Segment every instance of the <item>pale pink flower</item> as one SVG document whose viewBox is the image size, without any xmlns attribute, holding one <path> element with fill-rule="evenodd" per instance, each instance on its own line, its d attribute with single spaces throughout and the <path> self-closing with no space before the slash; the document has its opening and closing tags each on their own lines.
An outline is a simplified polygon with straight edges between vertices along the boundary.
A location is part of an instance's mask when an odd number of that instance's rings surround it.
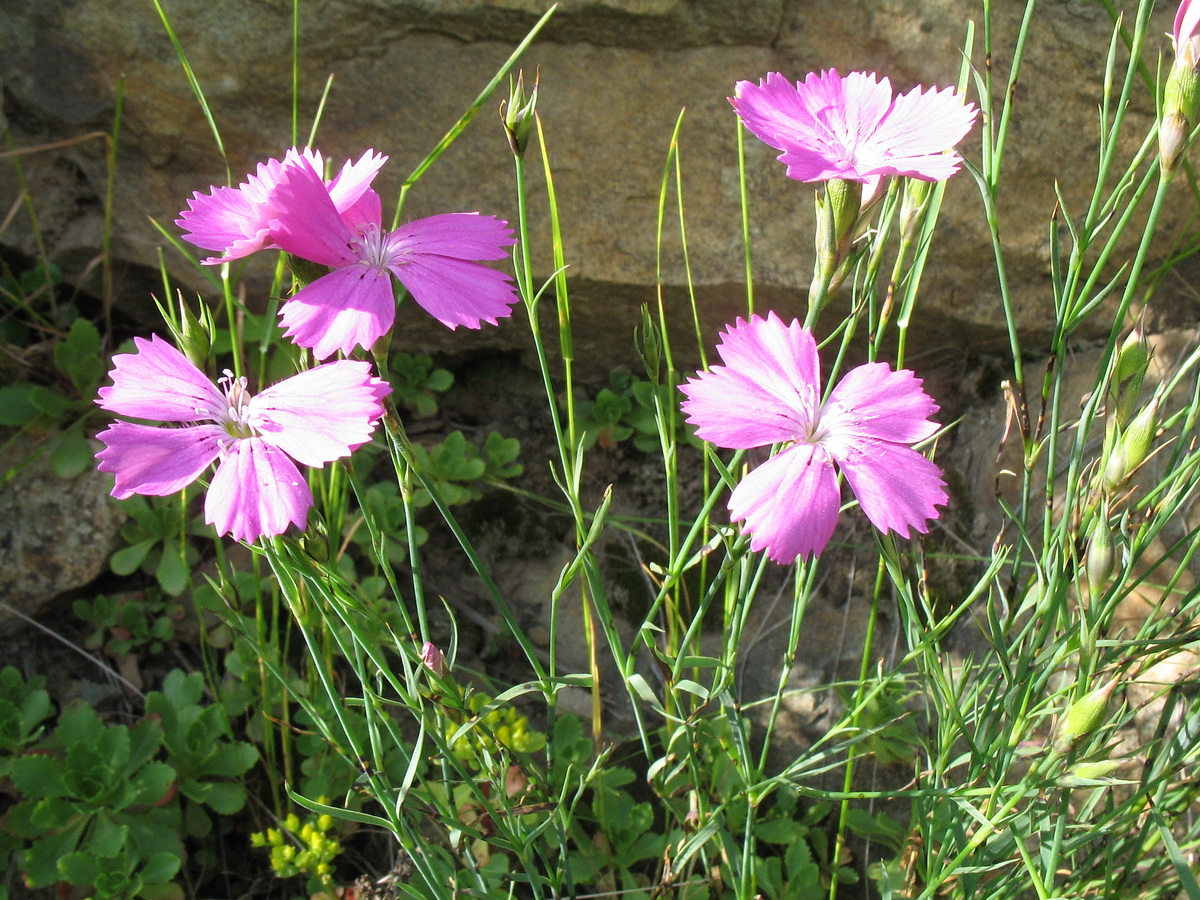
<svg viewBox="0 0 1200 900">
<path fill-rule="evenodd" d="M 723 334 L 718 350 L 723 362 L 680 386 L 688 399 L 681 406 L 701 438 L 719 446 L 738 450 L 784 444 L 783 449 L 743 477 L 729 499 L 730 514 L 751 536 L 751 550 L 766 550 L 769 557 L 784 564 L 822 551 L 832 536 L 841 504 L 837 470 L 844 475 L 866 516 L 878 529 L 908 537 L 912 529 L 924 534 L 947 498 L 939 468 L 909 445 L 931 437 L 939 426 L 927 419 L 938 408 L 910 370 L 893 371 L 886 363 L 869 363 L 850 370 L 822 404 L 818 348 L 810 332 L 794 320 L 787 326 L 772 312 L 765 318 L 740 319 Z"/>
<path fill-rule="evenodd" d="M 273 241 L 286 252 L 334 269 L 297 292 L 281 308 L 281 320 L 287 336 L 322 360 L 337 351 L 348 353 L 358 346 L 368 348 L 391 328 L 396 312 L 390 271 L 419 305 L 452 330 L 461 325 L 473 328 L 509 315 L 517 297 L 509 276 L 478 261 L 506 259 L 515 236 L 504 220 L 475 213 L 443 214 L 413 221 L 389 232 L 382 229 L 379 196 L 369 189 L 351 211 L 341 216 L 316 173 L 308 166 L 292 165 L 273 193 L 277 216 L 270 227 Z"/>
<path fill-rule="evenodd" d="M 344 360 L 322 365 L 290 377 L 251 397 L 244 379 L 227 372 L 216 386 L 173 345 L 154 335 L 149 341 L 135 337 L 136 353 L 115 355 L 111 386 L 100 389 L 98 405 L 119 415 L 177 423 L 178 427 L 116 422 L 97 436 L 106 447 L 97 454 L 100 470 L 116 474 L 113 496 L 121 499 L 137 494 L 166 497 L 196 480 L 211 463 L 218 461 L 205 501 L 205 520 L 220 532 L 245 541 L 283 533 L 291 523 L 303 529 L 314 498 L 293 460 L 315 468 L 347 455 L 370 440 L 373 428 L 383 413 L 381 399 L 391 391 L 385 382 L 372 376 L 368 362 Z"/>
<path fill-rule="evenodd" d="M 1183 0 L 1179 7 L 1175 18 L 1172 36 L 1175 51 L 1178 56 L 1186 43 L 1194 37 L 1200 22 L 1200 3 L 1193 0 Z M 1188 60 L 1189 64 L 1194 61 L 1194 50 L 1192 54 L 1193 60 Z"/>
<path fill-rule="evenodd" d="M 782 152 L 778 158 L 787 165 L 788 176 L 806 182 L 840 179 L 867 183 L 875 176 L 902 175 L 929 181 L 947 180 L 958 169 L 962 159 L 951 149 L 972 128 L 978 109 L 972 104 L 965 104 L 952 88 L 923 90 L 920 86 L 901 96 L 894 96 L 888 78 L 878 79 L 874 73 L 850 72 L 844 79 L 834 69 L 808 75 L 804 81 L 793 83 L 778 73 L 770 73 L 760 83 L 738 82 L 731 102 L 747 128 L 762 141 Z"/>
<path fill-rule="evenodd" d="M 241 258 L 259 250 L 274 248 L 269 227 L 276 214 L 273 202 L 273 192 L 287 166 L 304 163 L 318 173 L 324 172 L 324 160 L 319 150 L 307 148 L 289 148 L 282 161 L 271 159 L 258 164 L 256 171 L 237 187 L 213 186 L 207 195 L 196 191 L 175 223 L 184 231 L 186 240 L 204 249 L 220 251 L 221 255 L 203 260 L 204 264 L 216 264 Z M 358 202 L 387 158 L 368 149 L 357 162 L 347 161 L 340 172 L 324 186 L 339 215 L 347 212 Z"/>
</svg>

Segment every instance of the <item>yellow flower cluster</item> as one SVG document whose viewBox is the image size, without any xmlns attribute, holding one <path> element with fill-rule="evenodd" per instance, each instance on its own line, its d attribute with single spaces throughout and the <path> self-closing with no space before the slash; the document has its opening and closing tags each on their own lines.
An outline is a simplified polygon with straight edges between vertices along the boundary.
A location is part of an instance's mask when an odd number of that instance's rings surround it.
<svg viewBox="0 0 1200 900">
<path fill-rule="evenodd" d="M 272 869 L 278 877 L 285 878 L 303 874 L 315 878 L 325 887 L 332 887 L 333 860 L 342 852 L 341 844 L 327 833 L 333 828 L 333 818 L 327 814 L 308 818 L 303 824 L 295 813 L 289 813 L 284 820 L 281 828 L 269 828 L 264 832 L 253 832 L 250 837 L 252 847 L 270 847 L 270 862 Z"/>
</svg>

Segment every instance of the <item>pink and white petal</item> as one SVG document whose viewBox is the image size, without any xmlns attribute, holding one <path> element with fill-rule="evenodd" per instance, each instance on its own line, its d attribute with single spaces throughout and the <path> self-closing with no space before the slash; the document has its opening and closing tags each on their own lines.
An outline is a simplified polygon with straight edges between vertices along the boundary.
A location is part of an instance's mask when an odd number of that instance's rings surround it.
<svg viewBox="0 0 1200 900">
<path fill-rule="evenodd" d="M 116 477 L 112 496 L 122 500 L 134 494 L 161 496 L 174 494 L 195 480 L 219 454 L 222 445 L 229 437 L 219 425 L 203 425 L 185 428 L 158 427 L 117 421 L 96 437 L 106 446 L 96 454 L 100 471 L 113 473 Z"/>
<path fill-rule="evenodd" d="M 252 398 L 249 404 L 249 423 L 259 431 L 264 441 L 282 450 L 301 463 L 315 467 L 348 455 L 355 449 L 370 441 L 375 425 L 383 414 L 382 398 L 391 391 L 387 383 L 373 376 L 370 364 L 364 361 L 339 360 L 310 369 L 281 381 Z"/>
<path fill-rule="evenodd" d="M 834 532 L 840 507 L 840 494 L 832 461 L 821 447 L 807 444 L 797 444 L 757 467 L 741 480 L 730 497 L 729 509 L 732 520 L 744 522 L 743 530 L 751 536 L 751 550 L 765 550 L 772 560 L 789 565 L 799 557 L 820 555 Z"/>
<path fill-rule="evenodd" d="M 864 512 L 875 527 L 884 532 L 894 531 L 902 537 L 909 537 L 911 528 L 926 534 L 930 521 L 939 517 L 936 507 L 947 505 L 948 499 L 939 467 L 909 447 L 869 438 L 861 438 L 843 447 L 834 456 Z"/>
<path fill-rule="evenodd" d="M 389 273 L 384 269 L 363 265 L 353 265 L 325 275 L 304 288 L 283 304 L 280 311 L 281 323 L 287 336 L 300 346 L 310 348 L 317 360 L 323 360 L 337 352 L 350 353 L 357 347 L 369 348 L 392 327 L 395 315 L 395 301 Z"/>
<path fill-rule="evenodd" d="M 717 350 L 726 366 L 748 377 L 775 396 L 784 407 L 794 410 L 799 421 L 809 422 L 818 410 L 821 386 L 819 361 L 816 344 L 810 332 L 796 320 L 787 325 L 772 311 L 765 320 L 755 314 L 748 322 L 740 319 L 723 333 Z"/>
<path fill-rule="evenodd" d="M 870 164 L 881 174 L 904 175 L 932 181 L 944 180 L 956 172 L 962 162 L 956 153 L 948 153 L 970 130 L 978 113 L 974 104 L 965 104 L 953 88 L 923 90 L 918 87 L 896 99 L 891 111 L 863 151 L 864 158 L 871 157 Z"/>
<path fill-rule="evenodd" d="M 222 251 L 231 259 L 247 255 L 255 249 L 247 243 L 248 239 L 265 232 L 259 226 L 256 207 L 243 191 L 231 187 L 215 186 L 208 195 L 195 192 L 187 202 L 189 207 L 181 213 L 174 223 L 184 231 L 184 239 L 204 249 Z M 236 255 L 229 255 L 235 245 L 242 245 Z"/>
<path fill-rule="evenodd" d="M 505 221 L 493 216 L 485 216 L 475 212 L 436 215 L 413 221 L 400 226 L 388 236 L 389 263 L 402 264 L 419 255 L 434 255 L 465 260 L 502 260 L 510 255 L 508 250 L 515 242 L 514 232 Z"/>
<path fill-rule="evenodd" d="M 337 210 L 342 214 L 356 203 L 368 189 L 382 166 L 388 160 L 387 156 L 368 148 L 356 162 L 347 161 L 338 174 L 327 184 L 327 190 Z M 322 173 L 323 169 L 316 165 L 315 171 Z"/>
<path fill-rule="evenodd" d="M 286 167 L 272 195 L 274 217 L 269 224 L 272 238 L 278 246 L 290 254 L 331 267 L 344 267 L 359 261 L 354 235 L 343 221 L 330 196 L 321 177 L 306 163 L 297 163 Z"/>
<path fill-rule="evenodd" d="M 747 449 L 795 440 L 802 434 L 807 423 L 796 408 L 783 401 L 774 393 L 761 386 L 754 377 L 724 366 L 715 366 L 710 371 L 701 373 L 679 387 L 688 399 L 680 405 L 688 422 L 696 426 L 699 437 L 720 447 L 735 449 Z"/>
<path fill-rule="evenodd" d="M 820 414 L 821 425 L 828 435 L 826 442 L 835 456 L 839 453 L 832 442 L 864 436 L 897 443 L 914 443 L 932 436 L 940 425 L 927 419 L 939 409 L 936 402 L 923 390 L 922 381 L 909 370 L 893 371 L 887 363 L 875 362 L 857 367 L 848 372 L 834 388 Z"/>
<path fill-rule="evenodd" d="M 1179 53 L 1181 44 L 1187 41 L 1194 36 L 1200 23 L 1200 3 L 1195 0 L 1183 0 L 1180 5 L 1175 18 L 1172 36 L 1176 53 Z"/>
<path fill-rule="evenodd" d="M 479 328 L 484 321 L 495 326 L 498 319 L 511 315 L 513 306 L 519 299 L 509 276 L 484 264 L 443 256 L 421 254 L 409 257 L 406 262 L 390 265 L 392 271 L 420 306 L 452 330 L 461 325 L 472 329 Z"/>
<path fill-rule="evenodd" d="M 113 358 L 112 385 L 99 389 L 97 403 L 104 409 L 126 416 L 172 422 L 194 422 L 206 419 L 218 419 L 224 415 L 227 405 L 224 396 L 212 382 L 174 346 L 155 334 L 149 341 L 139 337 L 134 338 L 137 353 L 118 354 Z"/>
<path fill-rule="evenodd" d="M 280 450 L 255 437 L 235 442 L 221 461 L 211 481 L 205 502 L 205 521 L 215 526 L 219 534 L 230 534 L 237 540 L 251 542 L 262 536 L 281 535 L 291 523 L 304 530 L 313 499 L 307 483 L 293 462 Z"/>
</svg>

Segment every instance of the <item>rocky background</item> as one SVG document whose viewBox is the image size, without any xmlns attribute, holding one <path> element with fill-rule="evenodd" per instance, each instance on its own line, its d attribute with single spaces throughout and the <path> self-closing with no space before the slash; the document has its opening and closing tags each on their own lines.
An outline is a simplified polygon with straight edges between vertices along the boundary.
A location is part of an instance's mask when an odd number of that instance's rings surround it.
<svg viewBox="0 0 1200 900">
<path fill-rule="evenodd" d="M 887 75 L 898 90 L 957 82 L 968 16 L 979 16 L 977 5 L 957 0 L 564 0 L 521 66 L 541 71 L 541 111 L 561 206 L 584 371 L 603 376 L 616 363 L 636 363 L 630 332 L 638 305 L 655 298 L 655 220 L 665 160 L 675 120 L 686 107 L 680 146 L 691 262 L 703 316 L 713 330 L 745 306 L 734 116 L 726 99 L 737 82 L 777 70 L 797 79 L 819 68 L 868 69 Z M 4 112 L 23 173 L 49 253 L 73 279 L 96 282 L 87 269 L 102 249 L 105 146 L 99 138 L 45 150 L 29 149 L 111 128 L 118 94 L 123 89 L 113 230 L 120 304 L 154 322 L 149 291 L 161 291 L 156 254 L 163 249 L 176 277 L 196 290 L 208 290 L 150 222 L 169 228 L 190 193 L 227 180 L 221 157 L 152 0 L 4 0 L 0 44 Z M 543 0 L 306 0 L 300 3 L 300 121 L 303 142 L 328 77 L 333 83 L 315 144 L 339 159 L 374 147 L 392 157 L 377 184 L 387 199 L 459 116 L 549 4 Z M 1033 339 L 1051 320 L 1046 247 L 1056 179 L 1070 208 L 1082 209 L 1097 143 L 1096 115 L 1112 18 L 1100 0 L 1047 0 L 1038 6 L 1004 169 L 1009 183 L 1000 212 L 1020 320 Z M 278 156 L 291 142 L 291 8 L 287 0 L 162 0 L 172 26 L 212 107 L 235 182 L 263 157 Z M 964 172 L 952 181 L 933 261 L 927 271 L 917 326 L 925 349 L 958 355 L 1003 349 L 999 295 L 976 187 Z M 798 312 L 812 272 L 812 188 L 788 180 L 773 151 L 749 137 L 746 150 L 752 197 L 752 235 L 759 306 Z M 501 91 L 408 197 L 406 216 L 476 209 L 515 219 L 511 161 L 496 117 Z M 524 346 L 524 328 L 501 328 L 470 335 L 435 332 L 418 309 L 403 314 L 401 340 L 448 349 Z M 996 32 L 991 65 L 1003 86 L 1010 46 L 1024 3 L 994 3 Z M 671 225 L 665 274 L 665 297 L 689 323 L 676 228 Z M 0 234 L 0 246 L 33 255 L 35 241 L 26 215 L 17 215 Z M 1153 122 L 1144 89 L 1130 117 L 1128 153 Z M 1148 54 L 1166 49 L 1173 6 L 1155 14 Z M 0 194 L 5 212 L 23 187 L 15 168 L 0 165 Z M 1184 302 L 1170 308 L 1185 319 L 1200 308 L 1192 291 L 1172 284 Z M 533 156 L 535 215 L 545 222 L 540 166 Z M 535 229 L 543 273 L 551 269 L 545 228 Z M 984 65 L 982 36 L 977 33 L 971 61 Z M 1180 221 L 1193 209 L 1180 186 Z M 252 271 L 265 286 L 271 261 Z M 977 135 L 962 147 L 968 158 L 978 150 Z"/>
</svg>

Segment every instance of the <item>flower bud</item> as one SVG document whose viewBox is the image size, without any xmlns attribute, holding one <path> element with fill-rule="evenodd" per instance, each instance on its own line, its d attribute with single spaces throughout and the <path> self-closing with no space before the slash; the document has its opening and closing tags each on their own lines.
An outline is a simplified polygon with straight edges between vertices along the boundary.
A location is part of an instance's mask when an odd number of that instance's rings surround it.
<svg viewBox="0 0 1200 900">
<path fill-rule="evenodd" d="M 644 304 L 641 307 L 641 326 L 635 326 L 635 343 L 637 352 L 647 373 L 648 378 L 655 386 L 661 382 L 661 371 L 663 342 L 658 326 L 651 315 L 648 306 Z"/>
<path fill-rule="evenodd" d="M 1158 427 L 1157 415 L 1159 403 L 1159 399 L 1156 395 L 1137 415 L 1121 435 L 1109 455 L 1104 472 L 1104 482 L 1106 487 L 1112 489 L 1124 482 L 1146 459 Z"/>
<path fill-rule="evenodd" d="M 915 238 L 914 231 L 928 205 L 929 199 L 932 193 L 933 183 L 925 180 L 913 178 L 906 178 L 899 216 L 901 241 L 908 242 Z"/>
<path fill-rule="evenodd" d="M 1089 692 L 1072 704 L 1059 721 L 1051 746 L 1053 751 L 1061 755 L 1078 747 L 1086 737 L 1102 725 L 1106 717 L 1110 698 L 1118 682 L 1115 677 L 1105 684 Z"/>
<path fill-rule="evenodd" d="M 444 677 L 447 673 L 448 668 L 445 657 L 441 650 L 433 643 L 428 641 L 423 644 L 421 655 L 422 663 L 432 672 L 439 677 Z"/>
<path fill-rule="evenodd" d="M 200 300 L 200 318 L 192 313 L 181 292 L 178 294 L 179 312 L 179 324 L 169 323 L 169 327 L 178 347 L 191 362 L 202 371 L 206 371 L 215 326 L 210 309 Z"/>
<path fill-rule="evenodd" d="M 1102 504 L 1096 515 L 1089 533 L 1085 564 L 1088 587 L 1092 597 L 1099 596 L 1103 591 L 1105 585 L 1115 566 L 1115 549 L 1110 528 L 1107 519 L 1107 504 Z"/>
<path fill-rule="evenodd" d="M 533 130 L 540 74 L 535 75 L 533 88 L 529 95 L 525 94 L 523 83 L 523 72 L 519 72 L 515 84 L 510 81 L 510 95 L 508 101 L 501 103 L 500 110 L 504 129 L 512 152 L 520 159 L 524 154 Z"/>
<path fill-rule="evenodd" d="M 1105 780 L 1115 772 L 1124 764 L 1125 760 L 1119 759 L 1108 759 L 1077 763 L 1069 768 L 1058 780 L 1061 785 L 1068 787 L 1079 787 L 1092 786 L 1093 782 Z"/>
<path fill-rule="evenodd" d="M 1136 412 L 1142 383 L 1150 362 L 1150 353 L 1144 337 L 1140 330 L 1135 328 L 1126 338 L 1117 352 L 1113 367 L 1109 390 L 1109 398 L 1118 428 L 1124 428 Z"/>
</svg>

